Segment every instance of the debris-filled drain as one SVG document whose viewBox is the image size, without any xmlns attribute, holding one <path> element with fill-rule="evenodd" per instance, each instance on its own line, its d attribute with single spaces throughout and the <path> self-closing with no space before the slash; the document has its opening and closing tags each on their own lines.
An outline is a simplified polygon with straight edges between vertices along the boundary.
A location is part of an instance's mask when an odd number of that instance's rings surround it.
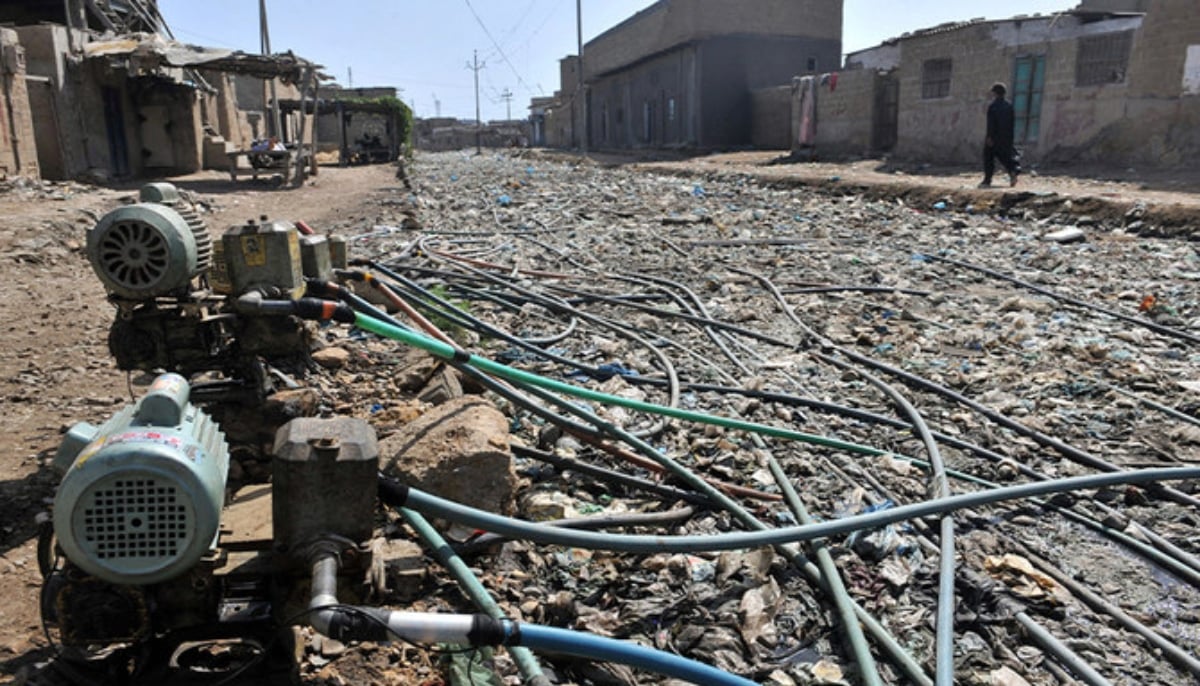
<svg viewBox="0 0 1200 686">
<path fill-rule="evenodd" d="M 829 684 L 864 683 L 1054 684 L 1058 682 L 1176 684 L 1200 678 L 1200 514 L 1200 350 L 1200 259 L 1191 243 L 1134 237 L 1069 215 L 991 215 L 766 185 L 739 175 L 686 179 L 539 157 L 422 155 L 412 168 L 413 189 L 380 189 L 369 222 L 313 227 L 346 243 L 349 259 L 303 281 L 265 245 L 313 245 L 285 221 L 246 225 L 215 242 L 213 283 L 225 284 L 225 299 L 186 290 L 200 266 L 148 295 L 111 285 L 129 340 L 153 340 L 164 316 L 197 328 L 185 360 L 156 348 L 112 350 L 133 369 L 169 368 L 194 377 L 159 376 L 145 401 L 101 428 L 75 429 L 66 483 L 85 489 L 87 461 L 117 466 L 113 455 L 157 442 L 137 427 L 179 427 L 179 454 L 228 460 L 234 496 L 221 523 L 223 561 L 189 552 L 186 575 L 151 565 L 112 566 L 70 541 L 51 578 L 63 603 L 85 593 L 123 599 L 111 613 L 137 632 L 127 643 L 164 630 L 166 599 L 185 609 L 215 606 L 254 627 L 263 652 L 304 648 L 300 677 L 308 683 L 433 683 L 657 683 L 663 674 L 703 683 Z M 254 505 L 270 472 L 274 542 L 256 559 Z M 213 644 L 186 653 L 204 669 L 219 671 L 243 657 L 239 644 Z M 99 643 L 104 623 L 76 621 L 62 609 L 51 618 L 67 640 Z M 187 492 L 207 540 L 215 535 L 207 500 Z M 190 390 L 226 433 L 216 438 L 188 401 Z M 309 626 L 281 638 L 279 620 Z M 199 484 L 227 478 L 195 467 Z M 136 584 L 115 597 L 104 584 Z"/>
</svg>

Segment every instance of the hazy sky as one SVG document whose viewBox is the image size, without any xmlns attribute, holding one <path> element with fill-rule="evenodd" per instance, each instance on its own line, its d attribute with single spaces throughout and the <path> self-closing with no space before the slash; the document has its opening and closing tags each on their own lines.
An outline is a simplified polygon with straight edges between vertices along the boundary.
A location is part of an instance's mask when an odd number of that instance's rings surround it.
<svg viewBox="0 0 1200 686">
<path fill-rule="evenodd" d="M 441 115 L 474 118 L 473 74 L 466 66 L 476 48 L 486 67 L 479 73 L 483 118 L 500 119 L 507 115 L 502 92 L 510 90 L 513 117 L 526 117 L 530 97 L 551 94 L 558 88 L 558 60 L 576 49 L 575 1 L 562 0 L 267 0 L 272 49 L 291 51 L 326 66 L 326 72 L 347 86 L 351 69 L 355 86 L 387 85 L 402 88 L 401 98 L 415 106 L 418 116 L 434 116 L 439 102 Z M 1074 7 L 1078 0 L 1009 0 L 987 3 L 952 0 L 845 0 L 843 51 L 866 48 L 907 31 L 974 17 L 1002 18 L 1019 14 L 1048 13 Z M 258 0 L 159 0 L 159 7 L 177 38 L 188 43 L 259 51 Z M 641 9 L 653 4 L 653 0 L 583 0 L 584 39 L 588 40 Z"/>
</svg>

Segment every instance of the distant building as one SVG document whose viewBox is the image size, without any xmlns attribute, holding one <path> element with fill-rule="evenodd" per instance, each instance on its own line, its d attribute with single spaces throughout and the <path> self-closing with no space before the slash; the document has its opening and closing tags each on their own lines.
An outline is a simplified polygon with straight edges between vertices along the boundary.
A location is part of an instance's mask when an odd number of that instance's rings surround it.
<svg viewBox="0 0 1200 686">
<path fill-rule="evenodd" d="M 795 74 L 835 68 L 841 61 L 842 0 L 661 0 L 586 44 L 583 59 L 587 121 L 583 124 L 576 93 L 575 56 L 563 60 L 562 85 L 547 121 L 547 143 L 570 148 L 579 145 L 579 128 L 586 132 L 589 149 L 619 149 L 673 147 L 718 148 L 751 145 L 752 91 L 789 82 Z"/>
<path fill-rule="evenodd" d="M 547 146 L 547 122 L 549 114 L 555 104 L 555 97 L 548 96 L 546 97 L 536 97 L 531 100 L 529 121 L 530 127 L 530 145 L 537 147 Z"/>
<path fill-rule="evenodd" d="M 475 148 L 477 142 L 484 148 L 509 148 L 528 147 L 530 139 L 531 127 L 529 120 L 499 121 L 484 122 L 481 128 L 472 120 L 460 120 L 452 118 L 432 118 L 430 119 L 417 119 L 414 123 L 414 145 L 416 149 L 426 151 L 452 151 Z"/>
<path fill-rule="evenodd" d="M 1116 166 L 1196 166 L 1200 157 L 1200 15 L 1195 0 L 1085 0 L 1076 8 L 1048 16 L 1021 16 L 997 21 L 969 20 L 914 32 L 847 56 L 836 90 L 822 89 L 817 102 L 817 151 L 862 153 L 893 152 L 898 158 L 945 163 L 976 163 L 980 159 L 989 86 L 996 81 L 1006 82 L 1017 114 L 1017 142 L 1027 162 L 1094 163 Z"/>
<path fill-rule="evenodd" d="M 560 89 L 556 91 L 550 103 L 544 106 L 545 118 L 545 145 L 557 148 L 576 148 L 579 144 L 580 115 L 581 109 L 576 102 L 577 98 L 579 78 L 579 56 L 571 55 L 560 60 Z"/>
</svg>

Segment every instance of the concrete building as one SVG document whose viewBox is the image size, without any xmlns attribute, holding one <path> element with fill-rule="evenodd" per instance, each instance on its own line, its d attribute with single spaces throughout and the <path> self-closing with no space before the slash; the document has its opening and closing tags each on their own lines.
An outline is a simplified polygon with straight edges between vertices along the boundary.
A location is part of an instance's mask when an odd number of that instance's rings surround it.
<svg viewBox="0 0 1200 686">
<path fill-rule="evenodd" d="M 717 148 L 751 145 L 753 90 L 789 83 L 795 74 L 835 68 L 841 60 L 842 0 L 661 0 L 584 45 L 584 63 L 587 121 L 583 124 L 589 149 L 617 149 L 670 147 Z M 572 70 L 574 57 L 563 62 L 562 89 L 557 95 L 558 107 L 547 118 L 547 143 L 573 147 L 580 143 L 572 125 L 579 120 Z"/>
<path fill-rule="evenodd" d="M 59 24 L 37 24 L 15 28 L 26 51 L 28 75 L 37 79 L 32 85 L 31 111 L 37 124 L 37 148 L 44 178 L 63 179 L 87 175 L 100 179 L 170 173 L 200 169 L 203 156 L 203 135 L 200 129 L 198 99 L 194 89 L 170 79 L 132 77 L 127 69 L 115 65 L 102 55 L 85 56 L 87 35 Z"/>
<path fill-rule="evenodd" d="M 1027 163 L 1092 163 L 1119 166 L 1195 166 L 1200 150 L 1200 16 L 1194 0 L 1086 0 L 1076 8 L 1049 16 L 1016 17 L 997 21 L 972 20 L 939 26 L 905 35 L 876 47 L 848 55 L 835 92 L 821 90 L 817 111 L 818 126 L 817 149 L 830 153 L 866 154 L 891 151 L 898 158 L 941 163 L 979 163 L 991 83 L 1006 82 L 1017 114 L 1017 142 Z"/>
</svg>

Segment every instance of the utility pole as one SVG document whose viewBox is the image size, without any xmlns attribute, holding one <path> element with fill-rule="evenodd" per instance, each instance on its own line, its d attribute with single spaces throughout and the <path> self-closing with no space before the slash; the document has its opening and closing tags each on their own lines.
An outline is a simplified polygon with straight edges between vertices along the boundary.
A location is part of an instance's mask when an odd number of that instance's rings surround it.
<svg viewBox="0 0 1200 686">
<path fill-rule="evenodd" d="M 466 68 L 471 69 L 474 73 L 475 102 L 476 106 L 476 131 L 477 155 L 482 155 L 482 126 L 480 109 L 479 86 L 479 71 L 486 67 L 486 63 L 479 63 L 478 58 L 477 49 L 473 53 L 473 62 L 466 65 Z"/>
<path fill-rule="evenodd" d="M 273 135 L 278 136 L 282 142 L 282 123 L 277 98 L 275 78 L 267 79 L 269 100 L 268 120 L 273 128 Z M 260 18 L 260 37 L 261 53 L 266 56 L 271 55 L 271 51 L 267 15 L 266 0 L 259 0 Z"/>
<path fill-rule="evenodd" d="M 353 89 L 353 82 L 352 67 L 348 66 L 347 68 L 348 82 L 348 88 Z"/>
<path fill-rule="evenodd" d="M 579 145 L 581 154 L 587 155 L 587 128 L 588 116 L 584 82 L 584 51 L 582 21 L 582 0 L 576 0 L 577 10 L 577 28 L 578 80 L 576 98 L 579 108 Z"/>
<path fill-rule="evenodd" d="M 437 118 L 441 118 L 441 102 L 435 92 L 432 95 L 435 111 L 435 115 Z"/>
<path fill-rule="evenodd" d="M 512 121 L 511 112 L 511 102 L 514 96 L 510 89 L 506 88 L 501 94 L 500 97 L 506 101 L 506 121 Z"/>
</svg>

